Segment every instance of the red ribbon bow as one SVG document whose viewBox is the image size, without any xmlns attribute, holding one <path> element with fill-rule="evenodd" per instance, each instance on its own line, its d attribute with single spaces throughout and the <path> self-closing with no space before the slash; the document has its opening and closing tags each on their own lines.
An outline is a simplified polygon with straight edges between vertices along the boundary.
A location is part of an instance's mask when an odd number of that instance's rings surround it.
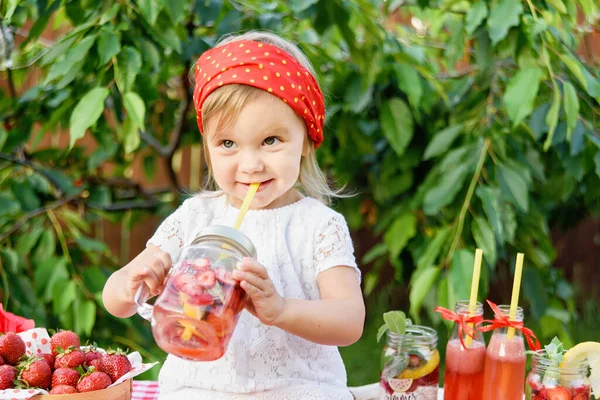
<svg viewBox="0 0 600 400">
<path fill-rule="evenodd" d="M 461 345 L 466 349 L 467 348 L 463 340 L 463 335 L 465 334 L 473 339 L 477 338 L 478 334 L 478 330 L 477 325 L 481 323 L 483 319 L 481 315 L 478 315 L 470 317 L 462 314 L 458 314 L 450 310 L 443 307 L 436 307 L 434 311 L 440 313 L 442 318 L 449 321 L 452 321 L 458 324 L 458 333 Z"/>
<path fill-rule="evenodd" d="M 0 302 L 0 332 L 4 333 L 9 332 L 13 332 L 17 333 L 32 329 L 35 327 L 35 323 L 33 320 L 25 318 L 4 310 L 3 306 Z"/>
<path fill-rule="evenodd" d="M 502 313 L 498 306 L 487 299 L 487 302 L 495 314 L 495 320 L 484 320 L 479 323 L 489 323 L 489 325 L 478 327 L 481 332 L 488 332 L 498 328 L 511 327 L 522 332 L 527 341 L 530 350 L 536 351 L 541 348 L 540 343 L 533 331 L 530 329 L 525 327 L 523 321 L 511 321 L 509 316 Z"/>
</svg>

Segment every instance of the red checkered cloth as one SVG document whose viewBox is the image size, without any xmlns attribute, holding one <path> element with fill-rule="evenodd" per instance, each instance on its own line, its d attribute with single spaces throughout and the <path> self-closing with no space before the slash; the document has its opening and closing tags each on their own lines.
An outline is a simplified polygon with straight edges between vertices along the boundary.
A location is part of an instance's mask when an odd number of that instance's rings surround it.
<svg viewBox="0 0 600 400">
<path fill-rule="evenodd" d="M 157 400 L 159 393 L 159 386 L 157 381 L 151 381 L 133 380 L 132 387 L 132 400 Z"/>
</svg>

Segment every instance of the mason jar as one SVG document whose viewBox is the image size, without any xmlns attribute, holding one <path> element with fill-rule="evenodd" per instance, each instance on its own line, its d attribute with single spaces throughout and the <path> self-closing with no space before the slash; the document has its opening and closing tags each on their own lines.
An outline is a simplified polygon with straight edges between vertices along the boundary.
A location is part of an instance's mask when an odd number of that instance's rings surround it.
<svg viewBox="0 0 600 400">
<path fill-rule="evenodd" d="M 532 367 L 527 377 L 526 384 L 526 394 L 528 399 L 549 400 L 556 398 L 567 398 L 579 400 L 589 400 L 591 396 L 590 382 L 588 376 L 588 364 L 587 360 L 570 362 L 566 365 L 562 365 L 549 359 L 546 354 L 546 350 L 539 350 L 532 354 Z"/>
<path fill-rule="evenodd" d="M 224 355 L 240 314 L 247 301 L 247 295 L 236 280 L 231 277 L 237 264 L 245 257 L 256 258 L 256 250 L 251 241 L 241 232 L 233 228 L 225 226 L 210 226 L 201 231 L 191 244 L 185 247 L 165 279 L 164 288 L 152 306 L 146 303 L 147 286 L 142 285 L 136 296 L 139 314 L 151 322 L 153 335 L 157 344 L 166 352 L 187 359 L 197 361 L 210 361 L 218 359 Z"/>
<path fill-rule="evenodd" d="M 399 335 L 388 331 L 386 344 L 383 349 L 380 385 L 380 400 L 437 400 L 439 381 L 439 369 L 440 357 L 437 347 L 438 339 L 437 332 L 431 328 L 424 326 L 408 324 L 404 335 Z"/>
</svg>

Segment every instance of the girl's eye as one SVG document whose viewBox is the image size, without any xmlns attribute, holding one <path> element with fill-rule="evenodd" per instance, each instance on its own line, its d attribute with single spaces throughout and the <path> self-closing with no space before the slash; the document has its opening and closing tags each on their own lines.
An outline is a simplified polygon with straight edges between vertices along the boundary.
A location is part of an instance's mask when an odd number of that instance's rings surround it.
<svg viewBox="0 0 600 400">
<path fill-rule="evenodd" d="M 265 144 L 270 146 L 275 144 L 280 140 L 277 138 L 272 136 L 265 139 L 264 142 Z"/>
<path fill-rule="evenodd" d="M 223 140 L 221 143 L 222 146 L 228 149 L 232 148 L 234 146 L 234 142 L 230 140 Z"/>
</svg>

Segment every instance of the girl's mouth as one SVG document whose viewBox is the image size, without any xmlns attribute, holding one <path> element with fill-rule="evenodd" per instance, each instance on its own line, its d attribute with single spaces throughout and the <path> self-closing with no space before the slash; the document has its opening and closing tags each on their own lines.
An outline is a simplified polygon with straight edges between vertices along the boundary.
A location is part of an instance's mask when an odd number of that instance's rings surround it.
<svg viewBox="0 0 600 400">
<path fill-rule="evenodd" d="M 266 189 L 266 188 L 273 180 L 274 179 L 270 179 L 260 183 L 260 185 L 257 191 L 258 192 L 260 192 Z M 249 189 L 250 185 L 250 183 L 241 183 L 245 188 L 247 190 Z"/>
</svg>

